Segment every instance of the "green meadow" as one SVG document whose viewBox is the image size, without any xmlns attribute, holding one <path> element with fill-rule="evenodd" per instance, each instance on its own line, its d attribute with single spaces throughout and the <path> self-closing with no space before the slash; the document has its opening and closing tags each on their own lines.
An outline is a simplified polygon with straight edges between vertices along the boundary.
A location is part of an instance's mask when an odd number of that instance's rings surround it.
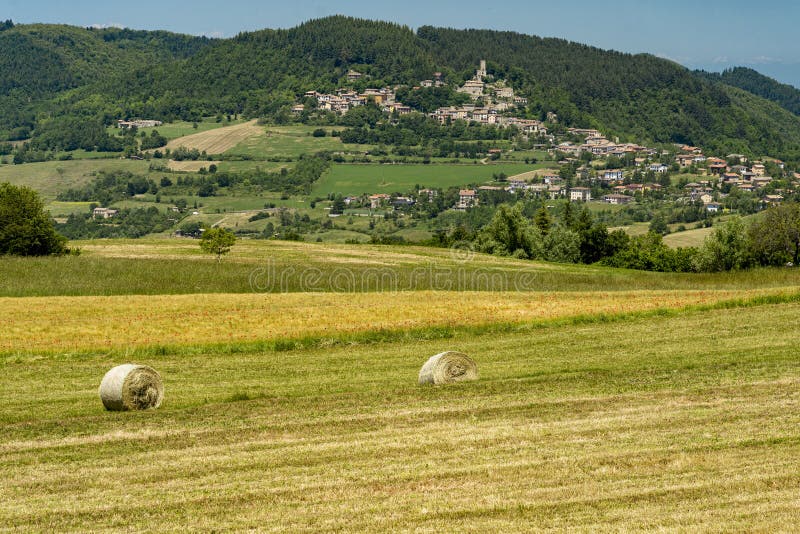
<svg viewBox="0 0 800 534">
<path fill-rule="evenodd" d="M 339 193 L 345 195 L 357 195 L 369 193 L 406 193 L 412 191 L 416 185 L 431 188 L 440 188 L 492 182 L 493 176 L 503 173 L 510 176 L 534 170 L 536 166 L 524 164 L 508 163 L 485 165 L 479 164 L 433 164 L 429 165 L 367 164 L 336 164 L 314 184 L 313 194 L 324 196 L 331 193 Z"/>
</svg>

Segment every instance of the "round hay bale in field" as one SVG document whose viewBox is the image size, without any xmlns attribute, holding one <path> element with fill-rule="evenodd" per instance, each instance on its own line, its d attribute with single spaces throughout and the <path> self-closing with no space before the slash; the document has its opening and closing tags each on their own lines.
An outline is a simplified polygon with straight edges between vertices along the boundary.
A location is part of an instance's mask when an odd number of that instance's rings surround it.
<svg viewBox="0 0 800 534">
<path fill-rule="evenodd" d="M 164 393 L 164 387 L 159 373 L 149 366 L 130 364 L 123 364 L 115 367 L 108 371 L 102 380 L 99 390 L 100 397 L 105 408 L 110 411 L 144 410 L 158 408 L 163 401 Z"/>
<path fill-rule="evenodd" d="M 432 356 L 423 366 L 419 374 L 419 384 L 423 385 L 428 384 L 438 385 L 466 381 L 473 381 L 478 379 L 477 364 L 465 354 L 460 352 L 448 351 Z"/>
</svg>

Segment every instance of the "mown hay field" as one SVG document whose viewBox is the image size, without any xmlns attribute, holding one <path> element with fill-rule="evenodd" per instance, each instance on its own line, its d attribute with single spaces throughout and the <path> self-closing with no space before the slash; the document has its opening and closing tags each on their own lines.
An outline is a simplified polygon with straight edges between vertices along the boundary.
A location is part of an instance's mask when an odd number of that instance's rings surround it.
<svg viewBox="0 0 800 534">
<path fill-rule="evenodd" d="M 264 128 L 258 125 L 256 120 L 243 123 L 210 130 L 189 135 L 171 140 L 165 147 L 172 150 L 182 147 L 204 151 L 210 154 L 221 154 L 232 148 L 244 140 L 250 138 L 261 136 L 265 134 Z"/>
<path fill-rule="evenodd" d="M 208 161 L 204 160 L 196 161 L 180 161 L 170 160 L 168 163 L 168 168 L 173 171 L 184 172 L 197 172 L 204 168 L 208 169 L 210 165 L 219 165 L 221 161 Z"/>
<path fill-rule="evenodd" d="M 144 362 L 162 373 L 167 394 L 157 412 L 105 413 L 96 392 L 101 377 L 112 366 L 129 360 L 124 352 L 0 357 L 0 530 L 49 531 L 443 531 L 785 531 L 800 523 L 800 369 L 795 336 L 800 304 L 785 304 L 688 312 L 592 324 L 554 324 L 530 331 L 495 333 L 463 332 L 454 338 L 325 347 L 292 351 L 152 353 Z M 417 372 L 427 358 L 443 350 L 462 350 L 479 365 L 480 381 L 439 388 L 417 386 Z"/>
<path fill-rule="evenodd" d="M 265 128 L 263 135 L 254 136 L 244 139 L 237 145 L 228 151 L 228 155 L 249 157 L 255 160 L 266 160 L 270 158 L 289 159 L 295 159 L 302 155 L 325 151 L 363 154 L 375 147 L 370 145 L 344 144 L 339 137 L 330 137 L 331 129 L 326 129 L 328 135 L 324 137 L 315 137 L 311 134 L 319 127 L 300 125 L 278 126 L 271 125 Z"/>
<path fill-rule="evenodd" d="M 129 349 L 140 347 L 293 340 L 311 337 L 336 337 L 373 331 L 514 324 L 606 314 L 610 315 L 674 309 L 770 295 L 797 295 L 800 287 L 776 290 L 585 292 L 443 292 L 427 291 L 351 293 L 206 294 L 158 296 L 120 296 L 0 298 L 0 314 L 5 317 L 0 345 L 0 354 L 21 352 Z"/>
</svg>

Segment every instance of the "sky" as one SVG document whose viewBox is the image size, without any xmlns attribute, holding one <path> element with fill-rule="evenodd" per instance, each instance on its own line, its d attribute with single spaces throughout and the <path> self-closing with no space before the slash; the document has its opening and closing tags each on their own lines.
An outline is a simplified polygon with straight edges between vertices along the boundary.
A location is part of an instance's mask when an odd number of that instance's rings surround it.
<svg viewBox="0 0 800 534">
<path fill-rule="evenodd" d="M 800 44 L 795 27 L 800 17 L 800 2 L 773 0 L 750 1 L 740 0 L 608 0 L 600 3 L 595 0 L 498 0 L 493 2 L 470 0 L 402 0 L 395 2 L 372 0 L 286 0 L 280 1 L 220 0 L 0 0 L 0 20 L 10 19 L 20 23 L 45 22 L 89 26 L 119 26 L 140 29 L 158 29 L 216 37 L 231 37 L 240 32 L 269 28 L 288 28 L 310 19 L 336 14 L 391 21 L 417 28 L 422 25 L 507 30 L 546 37 L 557 37 L 610 49 L 633 53 L 646 52 L 675 61 L 691 68 L 719 71 L 732 66 L 749 66 L 780 81 L 800 87 Z"/>
</svg>

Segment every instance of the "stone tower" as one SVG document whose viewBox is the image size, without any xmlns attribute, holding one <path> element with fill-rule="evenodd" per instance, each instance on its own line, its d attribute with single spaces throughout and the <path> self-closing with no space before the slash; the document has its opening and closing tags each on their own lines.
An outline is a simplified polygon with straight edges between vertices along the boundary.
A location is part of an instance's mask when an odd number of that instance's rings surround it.
<svg viewBox="0 0 800 534">
<path fill-rule="evenodd" d="M 486 65 L 486 60 L 481 60 L 480 62 L 480 66 L 476 74 L 476 77 L 480 80 L 481 80 L 487 76 Z"/>
</svg>

